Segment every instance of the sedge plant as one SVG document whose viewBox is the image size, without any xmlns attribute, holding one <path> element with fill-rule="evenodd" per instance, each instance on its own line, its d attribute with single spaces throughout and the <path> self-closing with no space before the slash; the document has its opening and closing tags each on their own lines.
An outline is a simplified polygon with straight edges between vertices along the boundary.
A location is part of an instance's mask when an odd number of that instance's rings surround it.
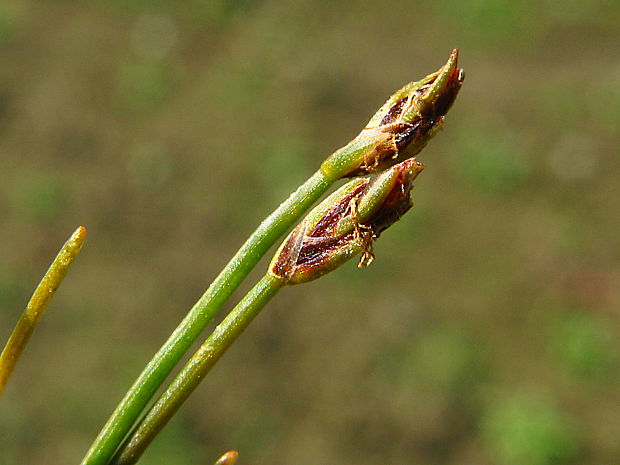
<svg viewBox="0 0 620 465">
<path fill-rule="evenodd" d="M 134 442 L 133 437 L 142 437 L 143 427 L 157 432 L 167 420 L 168 413 L 162 415 L 166 420 L 159 420 L 158 408 L 150 411 L 142 425 L 135 425 L 147 405 L 177 363 L 269 248 L 339 179 L 362 176 L 385 170 L 418 154 L 440 128 L 462 85 L 465 73 L 457 67 L 458 53 L 455 49 L 443 67 L 419 81 L 409 83 L 392 95 L 370 120 L 357 137 L 327 158 L 316 172 L 271 214 L 264 220 L 233 257 L 151 360 L 123 398 L 102 429 L 82 461 L 82 465 L 104 465 L 113 462 L 122 463 L 124 450 Z M 175 394 L 175 398 L 184 399 L 197 383 L 198 379 L 190 379 L 210 367 L 262 307 L 282 286 L 302 280 L 310 262 L 293 263 L 290 254 L 286 263 L 274 262 L 270 271 L 234 309 L 226 320 L 230 326 L 219 326 L 207 341 L 207 352 L 212 353 L 208 341 L 225 339 L 207 362 L 193 358 L 185 368 L 179 382 L 193 387 Z M 356 234 L 356 240 L 334 253 L 329 262 L 334 264 L 364 250 L 364 263 L 369 263 L 372 256 L 368 238 L 378 231 L 372 227 L 366 232 L 359 216 L 350 213 L 349 234 Z M 296 229 L 294 251 L 300 252 L 298 259 L 311 250 L 314 239 L 304 244 L 308 231 Z M 360 215 L 366 212 L 364 201 L 360 200 L 350 208 L 357 208 Z M 158 418 L 152 427 L 148 416 Z M 312 269 L 306 277 L 321 273 Z M 166 407 L 166 411 L 176 411 L 177 407 Z M 371 181 L 354 180 L 365 184 Z M 280 251 L 280 257 L 288 256 Z M 333 265 L 324 265 L 323 270 Z"/>
<path fill-rule="evenodd" d="M 314 280 L 335 269 L 356 255 L 361 254 L 360 267 L 368 266 L 373 260 L 372 244 L 386 228 L 395 222 L 412 207 L 411 194 L 413 182 L 423 168 L 422 163 L 410 158 L 388 169 L 373 180 L 365 177 L 350 181 L 328 197 L 309 213 L 284 241 L 273 258 L 267 272 L 220 324 L 216 328 L 173 380 L 129 437 L 114 459 L 110 463 L 116 465 L 133 465 L 145 449 L 224 353 L 275 294 L 285 286 L 304 283 Z"/>
</svg>

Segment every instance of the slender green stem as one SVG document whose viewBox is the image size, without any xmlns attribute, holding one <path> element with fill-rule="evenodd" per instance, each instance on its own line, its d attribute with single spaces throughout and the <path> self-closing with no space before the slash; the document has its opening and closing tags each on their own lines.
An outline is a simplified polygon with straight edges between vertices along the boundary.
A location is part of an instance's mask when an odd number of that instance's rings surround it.
<svg viewBox="0 0 620 465">
<path fill-rule="evenodd" d="M 190 359 L 129 437 L 124 446 L 110 463 L 116 465 L 125 465 L 134 464 L 154 438 L 194 390 L 227 349 L 239 336 L 271 298 L 286 284 L 285 280 L 267 273 L 215 329 L 203 344 Z"/>
<path fill-rule="evenodd" d="M 35 290 L 22 315 L 16 325 L 0 357 L 0 396 L 1 396 L 18 361 L 32 333 L 45 312 L 50 301 L 82 247 L 85 239 L 86 229 L 80 225 L 62 247 Z"/>
<path fill-rule="evenodd" d="M 81 465 L 105 465 L 128 433 L 151 398 L 180 359 L 227 300 L 260 259 L 273 244 L 334 182 L 320 171 L 318 171 L 301 186 L 266 219 L 259 226 L 222 271 L 155 355 L 123 398 L 91 446 Z"/>
</svg>

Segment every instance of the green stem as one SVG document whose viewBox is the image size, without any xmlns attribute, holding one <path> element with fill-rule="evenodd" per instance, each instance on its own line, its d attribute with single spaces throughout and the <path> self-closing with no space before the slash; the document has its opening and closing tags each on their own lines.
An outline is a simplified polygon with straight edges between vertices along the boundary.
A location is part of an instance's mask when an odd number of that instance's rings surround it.
<svg viewBox="0 0 620 465">
<path fill-rule="evenodd" d="M 266 219 L 259 226 L 213 282 L 145 368 L 121 401 L 100 432 L 82 461 L 82 465 L 105 465 L 128 433 L 151 398 L 180 359 L 227 300 L 260 259 L 273 244 L 335 181 L 318 171 L 301 186 Z"/>
<path fill-rule="evenodd" d="M 16 365 L 32 333 L 45 312 L 50 301 L 82 247 L 85 239 L 86 229 L 80 225 L 60 250 L 35 290 L 22 315 L 16 325 L 0 357 L 0 398 Z"/>
<path fill-rule="evenodd" d="M 181 371 L 175 378 L 130 436 L 124 446 L 110 463 L 114 465 L 127 465 L 134 464 L 155 437 L 194 390 L 227 349 L 234 342 L 271 298 L 285 285 L 286 281 L 267 273 L 215 329 L 205 342 L 196 352 Z"/>
</svg>

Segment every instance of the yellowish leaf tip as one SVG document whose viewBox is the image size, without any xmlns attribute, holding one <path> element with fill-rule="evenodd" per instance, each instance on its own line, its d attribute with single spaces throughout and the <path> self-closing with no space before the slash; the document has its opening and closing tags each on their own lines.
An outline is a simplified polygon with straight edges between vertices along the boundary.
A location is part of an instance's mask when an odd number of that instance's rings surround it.
<svg viewBox="0 0 620 465">
<path fill-rule="evenodd" d="M 238 452 L 234 450 L 232 450 L 227 452 L 223 455 L 220 458 L 215 464 L 216 465 L 233 465 L 237 462 L 238 456 Z"/>
</svg>

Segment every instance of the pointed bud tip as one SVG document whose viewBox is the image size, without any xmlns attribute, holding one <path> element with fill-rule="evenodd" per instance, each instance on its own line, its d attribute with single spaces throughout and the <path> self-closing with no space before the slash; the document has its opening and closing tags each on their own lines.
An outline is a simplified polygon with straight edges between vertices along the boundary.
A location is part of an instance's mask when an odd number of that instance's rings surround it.
<svg viewBox="0 0 620 465">
<path fill-rule="evenodd" d="M 457 82 L 459 86 L 464 81 L 465 75 L 464 69 L 458 68 L 458 53 L 459 55 L 458 49 L 454 48 L 447 63 L 452 63 L 451 67 L 452 71 L 450 78 L 451 84 L 453 87 Z"/>
<path fill-rule="evenodd" d="M 415 161 L 415 163 L 414 163 L 409 171 L 412 180 L 416 178 L 423 170 L 426 167 L 423 163 Z"/>
<path fill-rule="evenodd" d="M 445 67 L 449 69 L 456 69 L 456 68 L 458 64 L 458 49 L 454 48 L 451 53 Z"/>
<path fill-rule="evenodd" d="M 394 166 L 392 169 L 398 169 L 402 175 L 406 176 L 409 181 L 413 181 L 422 171 L 426 167 L 423 163 L 414 158 L 410 158 L 399 164 Z"/>
</svg>

